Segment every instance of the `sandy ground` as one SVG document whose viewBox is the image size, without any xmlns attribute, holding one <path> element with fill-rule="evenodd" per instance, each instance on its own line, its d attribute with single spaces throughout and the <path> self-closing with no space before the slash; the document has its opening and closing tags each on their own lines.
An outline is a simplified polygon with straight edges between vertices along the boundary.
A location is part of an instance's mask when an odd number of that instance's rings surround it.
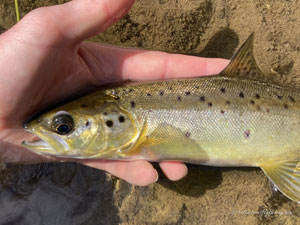
<svg viewBox="0 0 300 225">
<path fill-rule="evenodd" d="M 103 42 L 123 46 L 127 46 L 207 57 L 221 57 L 229 59 L 236 50 L 251 33 L 255 31 L 255 43 L 254 50 L 257 61 L 263 72 L 267 74 L 279 74 L 283 76 L 296 76 L 300 70 L 300 1 L 296 0 L 284 1 L 271 1 L 213 0 L 137 0 L 132 10 L 122 20 L 102 34 L 93 38 L 93 41 Z M 96 220 L 101 224 L 108 224 L 117 222 L 121 224 L 300 224 L 300 208 L 297 204 L 288 200 L 283 196 L 273 191 L 267 179 L 259 169 L 226 169 L 191 166 L 189 175 L 180 182 L 171 182 L 162 176 L 158 183 L 145 187 L 135 187 L 108 175 L 99 188 L 115 187 L 110 193 L 111 197 L 105 203 L 100 194 L 99 200 L 103 203 L 84 224 L 94 224 Z M 0 32 L 6 30 L 14 24 L 15 16 L 12 0 L 2 0 L 0 4 Z M 63 1 L 47 0 L 34 1 L 29 0 L 24 0 L 19 2 L 22 15 L 36 7 L 64 2 Z M 107 210 L 111 210 L 111 214 L 107 217 Z M 110 206 L 105 210 L 104 205 Z"/>
</svg>

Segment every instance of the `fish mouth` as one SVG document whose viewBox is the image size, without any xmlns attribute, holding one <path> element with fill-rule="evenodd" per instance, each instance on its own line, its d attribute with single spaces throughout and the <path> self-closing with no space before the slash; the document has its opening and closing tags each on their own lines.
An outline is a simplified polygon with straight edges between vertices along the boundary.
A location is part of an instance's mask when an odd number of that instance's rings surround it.
<svg viewBox="0 0 300 225">
<path fill-rule="evenodd" d="M 65 140 L 58 136 L 50 134 L 38 134 L 28 129 L 24 129 L 28 132 L 34 135 L 31 141 L 25 140 L 22 142 L 22 146 L 31 151 L 38 154 L 43 155 L 51 156 L 61 158 L 81 158 L 81 155 L 80 155 L 78 150 L 73 150 L 71 151 L 69 146 Z M 51 142 L 60 149 L 58 149 L 52 146 L 49 142 Z"/>
<path fill-rule="evenodd" d="M 28 149 L 36 153 L 42 154 L 46 154 L 45 153 L 50 155 L 54 155 L 55 150 L 48 142 L 44 140 L 38 135 L 34 133 L 29 130 L 25 130 L 28 132 L 34 134 L 34 135 L 31 141 L 24 140 L 21 145 Z"/>
</svg>

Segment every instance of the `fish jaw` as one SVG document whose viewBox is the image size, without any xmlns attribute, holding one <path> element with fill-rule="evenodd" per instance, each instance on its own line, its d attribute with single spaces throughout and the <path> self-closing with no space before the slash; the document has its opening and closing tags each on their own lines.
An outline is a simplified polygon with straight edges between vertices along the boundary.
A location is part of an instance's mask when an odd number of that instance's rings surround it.
<svg viewBox="0 0 300 225">
<path fill-rule="evenodd" d="M 46 141 L 42 140 L 39 140 L 35 141 L 23 141 L 21 145 L 28 149 L 34 152 L 41 153 L 39 154 L 49 153 L 53 153 L 51 152 L 55 151 Z"/>
<path fill-rule="evenodd" d="M 54 156 L 58 154 L 62 151 L 66 151 L 70 150 L 70 148 L 67 142 L 60 137 L 56 135 L 51 135 L 51 133 L 46 133 L 42 131 L 44 130 L 37 129 L 34 127 L 38 127 L 38 123 L 34 121 L 34 123 L 25 124 L 24 127 L 25 131 L 30 133 L 34 135 L 33 139 L 35 140 L 30 141 L 23 140 L 22 145 L 23 146 L 29 150 L 39 154 L 43 154 L 52 155 Z"/>
<path fill-rule="evenodd" d="M 24 140 L 22 143 L 22 147 L 23 146 L 27 149 L 33 152 L 40 154 L 54 155 L 58 153 L 57 152 L 44 138 L 29 130 L 25 130 L 28 132 L 34 134 L 34 139 L 36 139 L 32 141 L 28 141 Z"/>
<path fill-rule="evenodd" d="M 50 143 L 42 139 L 38 139 L 40 140 L 30 141 L 24 141 L 22 142 L 22 146 L 31 151 L 35 153 L 40 155 L 44 155 L 51 156 L 59 158 L 83 158 L 81 154 L 80 155 L 80 150 L 76 149 L 68 152 L 68 154 L 65 154 L 63 155 L 49 144 Z M 53 136 L 53 137 L 56 141 L 62 145 L 68 146 L 67 145 L 67 143 L 62 139 L 56 136 Z M 36 137 L 38 137 L 37 134 Z"/>
</svg>

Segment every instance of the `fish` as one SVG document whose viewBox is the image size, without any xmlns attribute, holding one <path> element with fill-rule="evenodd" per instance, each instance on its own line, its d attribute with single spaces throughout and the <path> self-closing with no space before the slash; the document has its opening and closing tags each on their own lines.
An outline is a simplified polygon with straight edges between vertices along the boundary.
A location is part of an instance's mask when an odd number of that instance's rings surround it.
<svg viewBox="0 0 300 225">
<path fill-rule="evenodd" d="M 50 110 L 25 123 L 24 127 L 26 131 L 34 134 L 38 140 L 32 141 L 23 141 L 22 145 L 35 153 L 56 157 L 84 159 L 134 160 L 142 159 L 150 161 L 160 161 L 169 160 L 204 165 L 224 167 L 260 167 L 276 188 L 293 201 L 300 202 L 300 96 L 299 81 L 294 77 L 285 77 L 263 74 L 257 64 L 253 52 L 253 46 L 254 34 L 252 33 L 233 57 L 227 67 L 220 73 L 216 75 L 184 79 L 173 79 L 160 81 L 128 83 L 103 87 L 97 91 Z"/>
</svg>

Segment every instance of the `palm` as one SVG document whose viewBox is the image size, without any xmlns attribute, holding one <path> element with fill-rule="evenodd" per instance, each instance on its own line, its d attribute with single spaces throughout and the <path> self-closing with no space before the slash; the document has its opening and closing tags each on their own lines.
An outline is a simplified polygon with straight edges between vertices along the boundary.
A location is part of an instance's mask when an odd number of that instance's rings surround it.
<svg viewBox="0 0 300 225">
<path fill-rule="evenodd" d="M 49 46 L 44 43 L 34 46 L 30 45 L 26 41 L 19 43 L 18 47 L 21 51 L 16 50 L 18 59 L 15 63 L 19 66 L 11 72 L 8 68 L 2 75 L 6 77 L 0 77 L 0 79 L 11 79 L 11 82 L 0 82 L 0 108 L 3 109 L 0 113 L 0 127 L 14 126 L 19 125 L 33 113 L 54 102 L 87 85 L 88 79 L 90 78 L 88 68 L 84 63 L 81 63 L 80 57 L 75 50 L 69 47 L 57 48 L 51 45 L 51 36 L 48 36 Z M 36 52 L 33 57 L 28 57 L 28 52 Z M 30 39 L 37 41 L 38 37 L 31 36 Z M 2 66 L 0 61 L 0 67 L 5 67 L 5 61 Z M 18 42 L 16 39 L 10 42 Z"/>
<path fill-rule="evenodd" d="M 132 0 L 114 1 L 101 0 L 97 6 L 79 1 L 73 1 L 64 5 L 41 9 L 24 18 L 18 25 L 1 35 L 0 40 L 1 51 L 0 56 L 0 69 L 1 67 L 0 81 L 0 154 L 4 160 L 12 162 L 32 162 L 41 161 L 42 159 L 20 147 L 20 142 L 29 136 L 22 130 L 22 123 L 33 114 L 54 103 L 83 89 L 108 82 L 127 79 L 138 80 L 149 80 L 173 77 L 192 76 L 204 74 L 217 73 L 227 64 L 227 60 L 215 59 L 202 59 L 188 56 L 174 55 L 158 52 L 126 49 L 90 43 L 82 43 L 83 39 L 103 30 L 113 22 L 113 18 L 121 16 L 120 11 L 126 9 L 128 10 L 133 2 Z M 150 164 L 143 161 L 135 162 L 83 161 L 84 164 L 108 171 L 132 183 L 139 184 L 147 184 L 153 182 L 157 175 Z M 161 163 L 161 165 L 169 178 L 177 179 L 183 176 L 186 170 L 182 164 Z M 75 12 L 76 20 L 71 16 L 70 8 L 82 12 Z M 110 11 L 105 16 L 99 16 L 99 10 Z M 69 16 L 63 16 L 63 11 L 67 11 Z M 84 26 L 75 27 L 77 24 L 87 24 Z M 130 169 L 139 166 L 140 170 Z M 61 15 L 56 17 L 52 15 Z"/>
<path fill-rule="evenodd" d="M 40 38 L 33 34 L 21 41 L 17 39 L 13 39 L 9 38 L 12 31 L 8 31 L 0 41 L 5 42 L 4 49 L 2 56 L 4 60 L 0 60 L 0 65 L 4 70 L 0 79 L 0 136 L 1 142 L 6 143 L 6 152 L 11 152 L 11 148 L 16 148 L 27 135 L 22 128 L 22 123 L 32 115 L 47 106 L 83 88 L 89 83 L 90 75 L 89 69 L 79 56 L 75 49 L 68 45 L 60 47 L 54 44 L 55 42 L 54 38 L 59 38 L 57 34 L 53 33 L 47 36 L 42 43 L 31 44 L 32 40 L 37 40 Z M 13 151 L 13 155 L 5 156 L 10 158 L 9 161 L 18 161 L 21 156 Z M 42 25 L 31 28 L 42 34 L 44 29 Z M 8 55 L 15 60 L 7 63 Z M 5 47 L 18 46 L 11 51 Z M 16 67 L 10 67 L 6 64 L 16 64 Z M 29 161 L 36 161 L 35 157 L 30 157 Z"/>
</svg>

